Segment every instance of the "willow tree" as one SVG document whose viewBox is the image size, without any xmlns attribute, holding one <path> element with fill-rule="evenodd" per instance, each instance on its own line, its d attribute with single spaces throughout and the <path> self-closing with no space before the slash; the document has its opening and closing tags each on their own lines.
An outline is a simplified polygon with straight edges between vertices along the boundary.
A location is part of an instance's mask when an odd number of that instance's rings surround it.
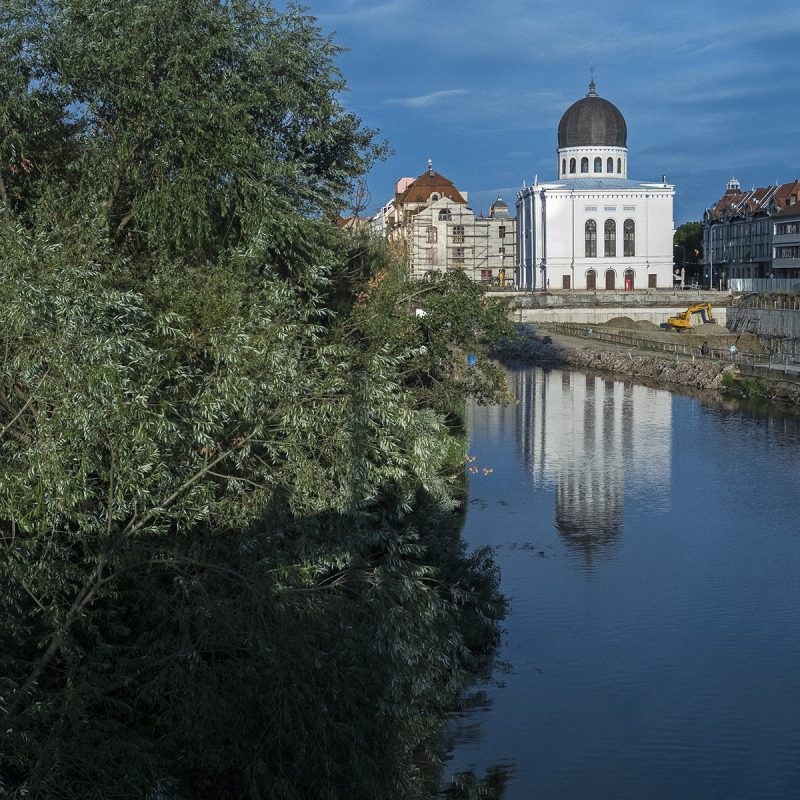
<svg viewBox="0 0 800 800">
<path fill-rule="evenodd" d="M 497 388 L 489 366 L 464 375 L 457 352 L 475 349 L 480 332 L 504 329 L 497 312 L 455 277 L 424 287 L 431 317 L 409 316 L 413 288 L 381 247 L 345 236 L 323 221 L 382 149 L 338 100 L 344 85 L 333 63 L 338 49 L 301 10 L 235 0 L 68 0 L 30 4 L 6 1 L 0 23 L 0 154 L 0 310 L 4 353 L 0 383 L 0 792 L 12 797 L 413 797 L 428 786 L 419 762 L 470 658 L 497 634 L 492 623 L 502 612 L 495 571 L 486 552 L 468 558 L 454 533 L 453 468 L 460 454 L 444 415 L 456 393 L 490 397 Z M 459 316 L 446 324 L 447 297 Z"/>
</svg>

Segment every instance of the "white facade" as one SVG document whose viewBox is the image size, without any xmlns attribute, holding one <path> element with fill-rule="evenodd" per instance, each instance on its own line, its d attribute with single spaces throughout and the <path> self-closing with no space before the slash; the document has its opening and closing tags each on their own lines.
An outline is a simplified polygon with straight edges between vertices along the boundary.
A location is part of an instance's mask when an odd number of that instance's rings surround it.
<svg viewBox="0 0 800 800">
<path fill-rule="evenodd" d="M 668 288 L 672 286 L 673 210 L 674 187 L 668 184 L 641 183 L 622 179 L 590 179 L 567 179 L 557 183 L 535 184 L 520 191 L 517 198 L 517 218 L 519 226 L 516 271 L 517 286 L 527 289 L 577 289 L 582 290 Z"/>
<path fill-rule="evenodd" d="M 673 285 L 673 209 L 674 187 L 666 182 L 641 182 L 628 179 L 627 127 L 621 114 L 611 103 L 597 96 L 592 82 L 587 96 L 570 107 L 563 116 L 558 128 L 557 181 L 524 186 L 518 193 L 516 203 L 518 228 L 515 279 L 518 287 L 533 290 L 623 290 L 669 288 Z"/>
</svg>

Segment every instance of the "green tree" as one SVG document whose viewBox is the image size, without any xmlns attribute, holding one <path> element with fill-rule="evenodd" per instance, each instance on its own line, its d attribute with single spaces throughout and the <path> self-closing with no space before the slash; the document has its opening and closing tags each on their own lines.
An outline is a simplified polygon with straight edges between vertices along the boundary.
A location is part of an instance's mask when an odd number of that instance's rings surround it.
<svg viewBox="0 0 800 800">
<path fill-rule="evenodd" d="M 431 789 L 422 754 L 434 762 L 435 731 L 478 652 L 492 645 L 503 606 L 489 553 L 466 554 L 458 536 L 459 408 L 466 394 L 490 401 L 501 393 L 497 370 L 483 357 L 483 338 L 508 331 L 501 310 L 456 276 L 416 285 L 381 244 L 344 235 L 323 220 L 344 198 L 352 181 L 381 153 L 369 132 L 337 102 L 344 83 L 332 64 L 338 48 L 296 7 L 283 12 L 255 2 L 70 0 L 20 4 L 8 1 L 0 24 L 2 163 L 0 290 L 4 356 L 0 376 L 0 732 L 0 791 L 11 797 L 71 798 L 142 797 L 415 797 Z M 478 355 L 475 368 L 465 366 L 465 353 Z"/>
<path fill-rule="evenodd" d="M 674 235 L 675 263 L 686 267 L 684 279 L 696 279 L 700 277 L 703 257 L 703 224 L 699 222 L 686 222 L 679 226 Z"/>
</svg>

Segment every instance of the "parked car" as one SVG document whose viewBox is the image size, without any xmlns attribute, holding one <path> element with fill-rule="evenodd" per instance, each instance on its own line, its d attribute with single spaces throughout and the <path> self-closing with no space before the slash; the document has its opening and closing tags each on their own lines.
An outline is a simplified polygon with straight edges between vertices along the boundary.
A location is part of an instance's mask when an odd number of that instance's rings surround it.
<svg viewBox="0 0 800 800">
<path fill-rule="evenodd" d="M 692 282 L 694 283 L 685 284 L 683 285 L 683 289 L 688 290 L 699 290 L 703 287 L 699 284 L 697 283 Z"/>
</svg>

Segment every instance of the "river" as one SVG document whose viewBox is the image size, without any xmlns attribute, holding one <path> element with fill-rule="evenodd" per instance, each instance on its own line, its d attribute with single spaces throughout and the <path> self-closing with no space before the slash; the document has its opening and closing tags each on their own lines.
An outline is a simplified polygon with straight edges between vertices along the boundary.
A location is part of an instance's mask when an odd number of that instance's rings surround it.
<svg viewBox="0 0 800 800">
<path fill-rule="evenodd" d="M 518 398 L 517 406 L 470 408 L 470 501 L 463 534 L 470 546 L 492 545 L 502 572 L 502 588 L 512 603 L 496 667 L 466 698 L 465 709 L 450 720 L 447 773 L 498 768 L 508 776 L 503 800 L 757 800 L 800 797 L 800 417 L 749 409 L 579 372 L 525 368 L 508 373 Z"/>
</svg>

